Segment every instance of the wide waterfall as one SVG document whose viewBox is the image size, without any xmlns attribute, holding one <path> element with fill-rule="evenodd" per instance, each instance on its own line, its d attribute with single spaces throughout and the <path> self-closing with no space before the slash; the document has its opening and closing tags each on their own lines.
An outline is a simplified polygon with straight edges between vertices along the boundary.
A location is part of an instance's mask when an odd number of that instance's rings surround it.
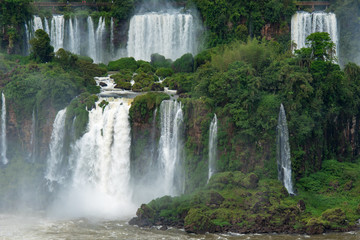
<svg viewBox="0 0 360 240">
<path fill-rule="evenodd" d="M 120 58 L 122 56 L 117 56 L 113 43 L 113 35 L 111 38 L 107 35 L 113 34 L 113 30 L 106 29 L 105 20 L 102 16 L 100 17 L 98 22 L 94 23 L 93 19 L 89 16 L 86 18 L 78 16 L 67 19 L 62 15 L 55 15 L 49 20 L 46 18 L 41 18 L 38 16 L 34 16 L 32 21 L 25 25 L 28 32 L 26 33 L 27 43 L 28 45 L 30 39 L 34 36 L 34 32 L 38 29 L 42 29 L 48 33 L 55 52 L 61 48 L 63 48 L 73 53 L 91 57 L 95 63 L 105 63 L 116 58 Z M 30 49 L 29 45 L 27 49 Z"/>
<path fill-rule="evenodd" d="M 128 118 L 130 104 L 128 99 L 100 98 L 96 104 L 96 108 L 89 111 L 89 120 L 86 133 L 79 139 L 71 145 L 69 156 L 63 156 L 65 116 L 66 110 L 60 111 L 55 119 L 53 133 L 50 146 L 50 157 L 48 163 L 48 168 L 46 177 L 48 180 L 55 181 L 61 185 L 58 200 L 54 204 L 54 211 L 56 215 L 75 216 L 83 216 L 110 217 L 128 216 L 133 214 L 136 208 L 131 202 L 132 192 L 130 186 L 130 124 Z M 109 103 L 103 108 L 98 105 L 104 100 Z"/>
<path fill-rule="evenodd" d="M 175 60 L 184 54 L 189 53 L 196 54 L 197 50 L 195 36 L 196 38 L 196 26 L 194 18 L 191 14 L 185 14 L 178 11 L 173 13 L 153 12 L 142 14 L 138 14 L 132 17 L 130 21 L 130 26 L 128 36 L 128 41 L 127 48 L 128 56 L 134 57 L 135 59 L 140 60 L 138 59 L 149 61 L 152 53 L 158 53 L 170 59 Z"/>
<path fill-rule="evenodd" d="M 277 128 L 277 139 L 276 143 L 277 147 L 277 157 L 278 175 L 278 179 L 282 182 L 284 186 L 287 190 L 289 194 L 294 194 L 292 179 L 291 158 L 290 152 L 289 137 L 288 128 L 287 123 L 286 116 L 283 104 L 281 104 L 280 109 Z"/>
<path fill-rule="evenodd" d="M 306 39 L 311 33 L 320 32 L 328 32 L 332 40 L 338 48 L 338 38 L 337 21 L 335 13 L 316 12 L 310 13 L 302 11 L 299 11 L 293 15 L 291 23 L 291 38 L 297 46 L 295 47 L 298 49 L 306 47 Z"/>
<path fill-rule="evenodd" d="M 209 130 L 209 165 L 208 180 L 210 179 L 212 175 L 216 172 L 216 168 L 217 152 L 217 122 L 218 122 L 216 114 L 215 114 L 213 119 L 211 122 Z"/>
<path fill-rule="evenodd" d="M 184 192 L 184 182 L 182 166 L 183 152 L 182 153 L 183 143 L 182 128 L 183 118 L 183 114 L 181 106 L 181 103 L 170 100 L 164 100 L 160 106 L 160 115 L 161 135 L 159 145 L 159 162 L 161 165 L 161 173 L 163 178 L 162 185 L 164 195 L 178 195 Z"/>
<path fill-rule="evenodd" d="M 6 101 L 4 93 L 2 91 L 2 99 L 1 118 L 1 160 L 4 165 L 8 163 L 7 154 L 7 144 L 6 129 Z"/>
</svg>

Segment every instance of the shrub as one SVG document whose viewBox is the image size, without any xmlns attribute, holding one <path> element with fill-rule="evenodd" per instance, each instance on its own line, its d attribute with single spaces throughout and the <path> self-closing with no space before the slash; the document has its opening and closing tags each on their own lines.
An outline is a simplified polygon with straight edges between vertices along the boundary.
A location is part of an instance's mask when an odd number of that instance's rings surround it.
<svg viewBox="0 0 360 240">
<path fill-rule="evenodd" d="M 151 65 L 157 68 L 163 67 L 164 68 L 170 68 L 172 63 L 173 62 L 169 59 L 165 59 L 165 57 L 159 54 L 156 53 L 151 55 Z"/>
<path fill-rule="evenodd" d="M 157 69 L 155 74 L 160 77 L 165 78 L 173 75 L 174 71 L 170 68 L 161 68 Z"/>
<path fill-rule="evenodd" d="M 118 71 L 124 69 L 128 69 L 133 71 L 134 73 L 138 67 L 138 65 L 136 61 L 133 57 L 128 57 L 130 58 L 122 58 L 115 61 L 110 61 L 108 65 L 108 69 L 111 71 Z"/>
<path fill-rule="evenodd" d="M 186 53 L 188 54 L 185 54 L 174 62 L 172 65 L 173 70 L 176 72 L 183 72 L 190 73 L 194 71 L 194 59 L 191 53 Z"/>
</svg>

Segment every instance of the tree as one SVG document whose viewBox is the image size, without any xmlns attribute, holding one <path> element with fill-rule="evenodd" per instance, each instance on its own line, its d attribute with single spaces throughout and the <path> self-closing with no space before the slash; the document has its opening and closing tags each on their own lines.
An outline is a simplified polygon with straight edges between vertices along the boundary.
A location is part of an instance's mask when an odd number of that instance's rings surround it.
<svg viewBox="0 0 360 240">
<path fill-rule="evenodd" d="M 309 35 L 306 39 L 307 44 L 309 44 L 312 51 L 311 56 L 314 60 L 331 61 L 335 60 L 334 59 L 335 51 L 335 45 L 331 40 L 329 33 L 325 32 L 317 32 Z"/>
<path fill-rule="evenodd" d="M 49 36 L 44 30 L 40 29 L 37 29 L 35 33 L 35 38 L 34 38 L 30 40 L 31 48 L 31 58 L 35 59 L 37 61 L 43 62 L 47 62 L 51 61 L 54 55 L 54 49 L 50 44 L 50 40 Z"/>
</svg>

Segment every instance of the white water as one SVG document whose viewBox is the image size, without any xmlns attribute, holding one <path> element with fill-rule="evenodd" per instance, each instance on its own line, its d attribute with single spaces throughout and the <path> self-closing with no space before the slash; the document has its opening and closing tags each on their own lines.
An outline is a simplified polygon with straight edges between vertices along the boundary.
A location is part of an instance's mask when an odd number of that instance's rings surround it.
<svg viewBox="0 0 360 240">
<path fill-rule="evenodd" d="M 216 168 L 217 152 L 217 123 L 218 123 L 216 114 L 215 114 L 213 119 L 211 122 L 209 130 L 209 167 L 208 180 L 210 179 L 212 175 L 216 172 Z"/>
<path fill-rule="evenodd" d="M 174 101 L 170 100 L 166 100 L 161 103 L 160 108 L 160 115 L 161 135 L 159 145 L 159 158 L 161 166 L 161 173 L 163 178 L 162 185 L 163 191 L 163 195 L 172 195 L 172 196 L 181 194 L 184 190 L 183 189 L 182 158 L 182 140 L 183 142 L 182 129 L 183 115 L 181 107 L 181 103 Z"/>
<path fill-rule="evenodd" d="M 298 49 L 306 47 L 306 39 L 311 33 L 318 32 L 326 32 L 330 34 L 331 39 L 335 44 L 336 48 L 338 48 L 338 38 L 337 21 L 335 13 L 316 12 L 310 13 L 302 11 L 299 11 L 293 15 L 291 23 L 291 38 L 297 46 L 296 48 Z"/>
<path fill-rule="evenodd" d="M 54 205 L 53 214 L 66 217 L 96 217 L 113 218 L 134 216 L 136 208 L 131 201 L 132 192 L 130 186 L 130 127 L 128 116 L 130 106 L 127 99 L 100 98 L 96 104 L 96 108 L 92 109 L 89 113 L 89 120 L 87 131 L 72 147 L 69 162 L 72 175 L 69 185 L 64 188 Z M 110 103 L 103 109 L 97 105 L 104 100 Z"/>
<path fill-rule="evenodd" d="M 152 12 L 150 13 L 136 15 L 131 18 L 128 36 L 127 52 L 129 57 L 133 57 L 138 60 L 140 59 L 149 61 L 152 53 L 158 53 L 170 59 L 175 60 L 184 54 L 189 53 L 196 54 L 196 42 L 195 38 L 196 30 L 196 25 L 193 16 L 190 14 L 184 14 L 179 12 L 169 13 Z"/>
<path fill-rule="evenodd" d="M 34 162 L 36 154 L 36 125 L 35 110 L 33 110 L 32 115 L 32 116 L 31 133 L 30 144 L 31 150 L 29 154 L 29 160 L 32 162 Z"/>
<path fill-rule="evenodd" d="M 62 184 L 65 179 L 62 168 L 64 159 L 63 152 L 64 143 L 65 129 L 66 109 L 62 109 L 64 110 L 59 111 L 55 119 L 53 124 L 53 128 L 50 142 L 49 147 L 49 151 L 50 153 L 47 162 L 47 167 L 45 175 L 45 178 L 48 182 L 49 190 L 53 192 L 53 184 L 55 183 Z"/>
<path fill-rule="evenodd" d="M 276 140 L 277 148 L 277 155 L 278 175 L 278 179 L 282 182 L 284 186 L 287 190 L 289 194 L 294 194 L 292 179 L 291 160 L 290 148 L 289 141 L 289 136 L 287 123 L 286 116 L 283 104 L 281 104 L 280 109 L 277 128 L 277 142 Z"/>
<path fill-rule="evenodd" d="M 55 52 L 61 48 L 62 48 L 76 54 L 88 56 L 92 58 L 96 64 L 101 62 L 106 63 L 111 60 L 117 59 L 121 57 L 113 45 L 112 49 L 110 45 L 113 41 L 107 37 L 107 30 L 104 17 L 100 17 L 95 29 L 96 24 L 90 16 L 84 20 L 80 17 L 73 17 L 66 20 L 63 15 L 54 15 L 51 19 L 49 24 L 46 18 L 42 19 L 38 16 L 34 16 L 32 21 L 26 26 L 32 26 L 31 28 L 27 27 L 26 28 L 27 41 L 34 37 L 34 32 L 38 29 L 42 29 L 48 33 L 51 40 L 51 44 L 54 48 Z M 27 42 L 28 46 L 29 50 L 29 42 Z"/>
<path fill-rule="evenodd" d="M 6 128 L 6 101 L 4 93 L 2 91 L 2 99 L 1 118 L 1 160 L 4 165 L 5 165 L 8 163 L 7 154 L 7 147 Z"/>
</svg>

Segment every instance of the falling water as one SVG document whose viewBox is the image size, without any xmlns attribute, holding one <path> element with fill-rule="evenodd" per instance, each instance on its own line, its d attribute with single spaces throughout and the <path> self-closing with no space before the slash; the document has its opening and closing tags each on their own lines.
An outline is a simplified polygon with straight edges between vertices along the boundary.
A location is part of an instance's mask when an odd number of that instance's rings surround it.
<svg viewBox="0 0 360 240">
<path fill-rule="evenodd" d="M 101 17 L 100 17 L 97 29 L 95 33 L 96 52 L 96 55 L 94 59 L 95 62 L 104 62 L 104 61 L 101 56 L 102 56 L 102 50 L 104 49 L 103 45 L 104 41 L 103 37 L 105 36 L 106 27 L 105 24 L 105 19 Z"/>
<path fill-rule="evenodd" d="M 152 12 L 150 13 L 136 15 L 131 18 L 128 36 L 128 42 L 127 47 L 128 55 L 138 60 L 140 59 L 149 61 L 152 53 L 158 53 L 166 57 L 174 60 L 186 53 L 192 53 L 193 55 L 196 53 L 195 28 L 194 17 L 190 14 L 184 14 L 179 12 L 171 13 L 159 13 Z"/>
<path fill-rule="evenodd" d="M 50 156 L 48 157 L 45 178 L 48 182 L 49 186 L 49 190 L 52 191 L 53 189 L 53 184 L 56 183 L 61 184 L 64 180 L 65 176 L 63 174 L 63 168 L 62 170 L 64 158 L 63 153 L 64 142 L 65 130 L 64 132 L 65 127 L 66 109 L 62 109 L 64 110 L 59 111 L 57 115 L 53 124 L 53 128 L 49 148 L 50 152 Z"/>
<path fill-rule="evenodd" d="M 94 29 L 94 25 L 91 17 L 90 16 L 87 18 L 88 30 L 88 56 L 95 60 L 96 56 L 96 46 L 95 41 L 96 43 Z"/>
<path fill-rule="evenodd" d="M 29 160 L 32 162 L 34 162 L 36 155 L 36 144 L 37 146 L 36 139 L 36 125 L 35 110 L 33 110 L 32 115 L 32 116 L 31 133 L 30 144 L 31 150 L 29 154 Z"/>
<path fill-rule="evenodd" d="M 159 159 L 162 167 L 163 181 L 163 186 L 164 194 L 169 195 L 177 195 L 183 193 L 182 159 L 182 131 L 183 113 L 181 107 L 181 103 L 174 101 L 170 100 L 166 100 L 161 103 L 160 109 L 161 125 L 161 135 L 159 145 Z"/>
<path fill-rule="evenodd" d="M 6 128 L 6 101 L 4 93 L 2 91 L 2 107 L 1 112 L 2 110 L 1 117 L 1 158 L 2 162 L 4 165 L 8 163 L 8 160 L 6 155 L 7 153 L 7 147 Z"/>
<path fill-rule="evenodd" d="M 311 33 L 318 32 L 328 32 L 332 40 L 335 44 L 337 48 L 338 44 L 338 36 L 336 15 L 334 13 L 316 12 L 310 13 L 302 11 L 299 11 L 293 15 L 291 23 L 291 38 L 297 46 L 297 50 L 301 48 L 306 47 L 306 39 Z"/>
<path fill-rule="evenodd" d="M 82 216 L 87 216 L 91 215 L 109 217 L 123 216 L 129 214 L 133 214 L 134 209 L 131 202 L 130 173 L 130 124 L 128 118 L 129 109 L 130 107 L 127 99 L 100 98 L 96 104 L 97 108 L 92 109 L 89 113 L 88 131 L 82 137 L 73 144 L 69 158 L 69 162 L 72 173 L 72 177 L 67 190 L 61 197 L 61 209 L 68 214 Z M 104 108 L 97 106 L 104 100 L 110 103 Z"/>
<path fill-rule="evenodd" d="M 278 175 L 278 179 L 283 183 L 289 194 L 294 194 L 293 187 L 292 179 L 291 160 L 290 152 L 289 137 L 286 116 L 283 104 L 281 104 L 280 109 L 278 121 L 277 132 L 277 155 Z"/>
<path fill-rule="evenodd" d="M 55 52 L 64 47 L 64 34 L 65 20 L 63 15 L 54 15 L 51 21 L 51 35 L 50 33 L 51 44 L 54 48 L 54 50 Z"/>
<path fill-rule="evenodd" d="M 37 32 L 35 31 L 39 29 L 44 29 L 43 26 L 41 18 L 38 16 L 34 16 L 33 21 L 33 25 L 32 23 L 33 28 L 33 32 Z"/>
<path fill-rule="evenodd" d="M 216 170 L 217 148 L 217 117 L 215 113 L 213 120 L 211 122 L 209 130 L 209 166 L 208 181 L 215 172 Z"/>
</svg>

